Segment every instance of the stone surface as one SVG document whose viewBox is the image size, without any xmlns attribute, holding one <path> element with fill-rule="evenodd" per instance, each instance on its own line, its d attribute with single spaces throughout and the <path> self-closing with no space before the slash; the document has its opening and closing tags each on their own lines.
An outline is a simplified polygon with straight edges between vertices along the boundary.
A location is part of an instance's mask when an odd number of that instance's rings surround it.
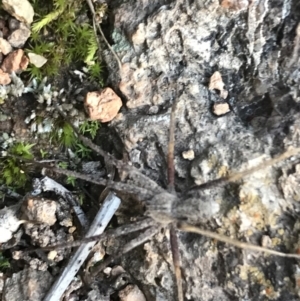
<svg viewBox="0 0 300 301">
<path fill-rule="evenodd" d="M 0 38 L 0 49 L 3 54 L 6 55 L 12 51 L 13 49 L 11 45 L 6 39 Z"/>
<path fill-rule="evenodd" d="M 1 69 L 5 72 L 9 73 L 14 72 L 18 73 L 24 70 L 26 70 L 27 66 L 28 66 L 29 60 L 22 49 L 18 49 L 9 54 L 4 60 L 1 66 Z"/>
<path fill-rule="evenodd" d="M 98 120 L 103 123 L 111 121 L 117 114 L 122 105 L 122 101 L 115 93 L 111 88 L 107 88 L 99 92 L 91 92 L 87 93 L 85 100 L 85 107 L 89 115 L 92 120 Z"/>
<path fill-rule="evenodd" d="M 268 0 L 256 1 L 158 1 L 122 1 L 113 0 L 110 4 L 114 31 L 111 36 L 113 48 L 123 61 L 120 74 L 113 56 L 107 52 L 106 57 L 111 83 L 115 90 L 120 89 L 126 101 L 126 107 L 110 125 L 119 135 L 127 152 L 131 154 L 139 153 L 134 159 L 134 165 L 155 181 L 165 187 L 165 159 L 167 155 L 168 131 L 172 103 L 177 100 L 175 143 L 175 163 L 177 191 L 184 191 L 183 195 L 178 194 L 182 202 L 173 212 L 205 228 L 246 241 L 260 244 L 264 235 L 270 236 L 272 249 L 293 252 L 299 248 L 299 229 L 298 215 L 300 211 L 298 191 L 299 187 L 297 159 L 288 160 L 275 167 L 264 169 L 236 183 L 222 187 L 192 192 L 189 188 L 256 165 L 292 146 L 299 146 L 300 117 L 299 112 L 299 47 L 297 31 L 300 5 L 299 1 L 285 0 L 270 4 Z M 299 300 L 299 291 L 294 282 L 299 265 L 293 261 L 240 250 L 197 235 L 180 233 L 179 240 L 185 284 L 185 299 L 201 301 L 216 300 Z M 146 245 L 146 260 L 144 250 L 124 258 L 122 266 L 151 291 L 149 300 L 155 299 L 173 301 L 176 289 L 173 276 L 172 263 L 166 264 L 167 244 L 157 236 Z M 214 104 L 225 102 L 220 92 L 227 90 L 228 94 L 226 100 L 231 109 L 230 113 L 220 117 L 214 115 L 211 110 Z M 218 88 L 211 89 L 210 82 L 216 71 L 222 76 Z M 182 153 L 193 148 L 195 156 L 193 161 L 184 160 Z M 207 211 L 205 220 L 201 214 L 201 207 Z M 134 260 L 135 256 L 145 260 L 144 264 L 139 260 Z"/>
<path fill-rule="evenodd" d="M 28 53 L 28 56 L 31 64 L 32 64 L 38 68 L 41 68 L 47 61 L 48 60 L 44 57 L 40 55 L 33 53 Z"/>
<path fill-rule="evenodd" d="M 11 79 L 8 73 L 4 72 L 1 68 L 0 70 L 0 85 L 7 85 L 11 83 Z"/>
<path fill-rule="evenodd" d="M 30 29 L 25 25 L 22 23 L 21 23 L 19 28 L 14 30 L 9 36 L 7 39 L 10 44 L 15 48 L 22 48 L 25 44 L 29 37 L 30 37 L 31 33 Z"/>
<path fill-rule="evenodd" d="M 19 227 L 23 222 L 23 221 L 18 218 L 18 212 L 20 208 L 19 204 L 4 208 L 0 210 L 0 234 L 1 232 L 0 239 L 0 243 L 4 243 L 11 239 L 14 233 L 15 232 L 16 232 Z"/>
<path fill-rule="evenodd" d="M 24 22 L 29 25 L 33 22 L 34 11 L 32 5 L 26 0 L 19 1 L 17 0 L 3 0 L 2 3 L 3 9 L 4 9 L 18 20 L 22 22 Z"/>
<path fill-rule="evenodd" d="M 47 291 L 50 287 L 53 281 L 51 274 L 47 271 L 39 271 L 31 269 L 25 269 L 17 273 L 13 274 L 11 278 L 6 279 L 3 290 L 2 301 L 20 300 L 33 301 L 42 301 Z"/>
<path fill-rule="evenodd" d="M 24 203 L 23 201 L 22 210 L 25 218 L 30 221 L 34 221 L 37 222 L 51 226 L 55 224 L 56 220 L 56 208 L 57 210 L 56 202 L 52 200 L 35 197 L 36 198 L 28 198 Z"/>
</svg>

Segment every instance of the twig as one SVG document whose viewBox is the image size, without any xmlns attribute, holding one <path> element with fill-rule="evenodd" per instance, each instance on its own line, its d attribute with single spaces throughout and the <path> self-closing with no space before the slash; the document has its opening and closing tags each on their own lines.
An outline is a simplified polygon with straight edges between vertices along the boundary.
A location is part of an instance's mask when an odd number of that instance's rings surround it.
<svg viewBox="0 0 300 301">
<path fill-rule="evenodd" d="M 168 188 L 169 192 L 174 192 L 175 188 L 174 189 L 175 177 L 174 157 L 175 136 L 175 114 L 177 106 L 177 99 L 175 99 L 172 108 L 170 116 L 170 125 L 169 134 L 168 153 Z"/>
<path fill-rule="evenodd" d="M 143 235 L 138 236 L 137 238 L 133 239 L 128 243 L 127 243 L 121 251 L 117 254 L 109 257 L 102 262 L 92 271 L 91 276 L 95 276 L 100 272 L 108 265 L 113 261 L 117 259 L 132 250 L 148 241 L 152 237 L 158 232 L 158 230 L 156 226 L 155 227 L 151 227 L 144 232 Z"/>
<path fill-rule="evenodd" d="M 177 98 L 173 102 L 170 118 L 169 134 L 168 153 L 168 191 L 173 194 L 175 194 L 175 174 L 174 159 L 175 137 L 175 116 L 177 105 Z M 180 256 L 179 248 L 178 239 L 175 228 L 173 222 L 170 225 L 170 240 L 172 255 L 174 269 L 177 287 L 177 293 L 178 301 L 184 301 L 184 297 L 183 290 L 181 269 Z"/>
<path fill-rule="evenodd" d="M 6 192 L 5 193 L 5 195 L 10 196 L 8 197 L 14 198 L 18 200 L 22 199 L 23 196 L 12 190 L 7 187 L 5 186 L 7 185 L 1 185 L 0 187 L 0 191 Z"/>
<path fill-rule="evenodd" d="M 93 16 L 93 23 L 94 27 L 96 25 L 97 28 L 106 44 L 114 56 L 118 64 L 119 70 L 121 73 L 122 65 L 122 64 L 119 58 L 107 40 L 104 34 L 100 25 L 96 20 L 96 13 L 93 4 L 91 0 L 86 0 L 90 9 L 91 12 Z"/>
<path fill-rule="evenodd" d="M 77 172 L 64 169 L 60 168 L 52 167 L 48 166 L 50 167 L 46 167 L 42 170 L 42 174 L 45 175 L 47 174 L 47 169 L 52 171 L 56 173 L 74 177 L 97 185 L 106 186 L 113 189 L 117 191 L 128 191 L 128 193 L 133 194 L 138 194 L 142 199 L 143 197 L 146 199 L 148 198 L 150 194 L 153 195 L 153 192 L 146 189 L 143 189 L 130 184 L 119 182 L 115 182 L 104 179 L 96 179 L 89 175 L 87 175 Z"/>
</svg>

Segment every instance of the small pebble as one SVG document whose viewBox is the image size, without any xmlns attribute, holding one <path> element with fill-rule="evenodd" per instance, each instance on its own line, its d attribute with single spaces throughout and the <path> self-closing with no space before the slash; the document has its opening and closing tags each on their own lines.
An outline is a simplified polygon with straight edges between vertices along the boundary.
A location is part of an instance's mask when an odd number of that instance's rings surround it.
<svg viewBox="0 0 300 301">
<path fill-rule="evenodd" d="M 192 150 L 187 150 L 189 151 L 184 151 L 182 154 L 183 158 L 189 160 L 193 160 L 195 157 L 194 151 Z"/>
<path fill-rule="evenodd" d="M 13 18 L 10 18 L 8 22 L 8 26 L 11 32 L 12 31 L 13 31 L 19 28 L 20 26 L 20 21 L 17 20 Z"/>
<path fill-rule="evenodd" d="M 74 226 L 73 226 L 69 228 L 68 231 L 70 234 L 74 233 L 76 231 L 76 227 Z"/>
<path fill-rule="evenodd" d="M 47 256 L 48 259 L 50 260 L 54 260 L 54 259 L 57 255 L 57 251 L 53 250 L 49 252 Z"/>
<path fill-rule="evenodd" d="M 213 109 L 213 113 L 218 116 L 220 116 L 225 114 L 229 112 L 230 112 L 230 108 L 228 103 L 216 103 L 215 105 L 214 103 Z"/>
<path fill-rule="evenodd" d="M 118 294 L 121 301 L 146 301 L 146 299 L 144 295 L 140 289 L 135 285 L 129 284 L 122 290 Z"/>
<path fill-rule="evenodd" d="M 110 276 L 112 269 L 111 267 L 108 267 L 104 269 L 103 272 L 105 275 Z"/>
</svg>

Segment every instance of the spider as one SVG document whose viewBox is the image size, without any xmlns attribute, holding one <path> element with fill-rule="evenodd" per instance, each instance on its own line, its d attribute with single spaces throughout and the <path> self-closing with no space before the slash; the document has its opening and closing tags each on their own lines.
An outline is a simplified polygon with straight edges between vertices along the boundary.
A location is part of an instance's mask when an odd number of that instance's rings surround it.
<svg viewBox="0 0 300 301">
<path fill-rule="evenodd" d="M 184 290 L 182 270 L 180 255 L 180 248 L 177 236 L 177 232 L 193 232 L 247 250 L 247 252 L 251 251 L 266 252 L 274 255 L 299 258 L 298 254 L 287 254 L 277 251 L 268 249 L 265 243 L 261 246 L 245 242 L 241 242 L 221 234 L 195 227 L 188 223 L 190 220 L 195 221 L 192 217 L 200 218 L 202 223 L 209 221 L 213 210 L 208 206 L 212 205 L 206 200 L 211 196 L 197 194 L 197 191 L 209 191 L 212 186 L 215 190 L 219 187 L 224 186 L 231 182 L 236 182 L 253 173 L 267 168 L 299 153 L 299 149 L 292 149 L 273 159 L 264 162 L 242 172 L 235 173 L 206 182 L 201 185 L 195 186 L 191 188 L 189 193 L 175 193 L 175 186 L 174 149 L 175 115 L 177 102 L 175 101 L 172 107 L 172 111 L 170 117 L 170 134 L 168 150 L 168 187 L 164 189 L 154 181 L 132 166 L 117 160 L 92 143 L 90 140 L 78 134 L 79 137 L 85 144 L 104 157 L 117 167 L 123 181 L 118 182 L 96 179 L 74 172 L 57 168 L 52 168 L 52 171 L 67 175 L 71 175 L 96 184 L 105 185 L 111 189 L 117 191 L 125 191 L 130 194 L 134 195 L 145 203 L 147 209 L 146 214 L 149 217 L 130 225 L 122 226 L 113 231 L 114 237 L 145 229 L 140 235 L 123 246 L 122 251 L 117 255 L 109 257 L 93 270 L 90 276 L 94 277 L 102 270 L 118 257 L 122 256 L 138 246 L 148 241 L 157 234 L 161 228 L 167 229 L 169 233 L 173 263 L 176 280 L 177 293 L 173 295 L 173 300 L 184 301 Z M 90 237 L 79 242 L 81 243 L 99 239 L 101 237 Z M 55 247 L 67 247 L 64 245 Z"/>
</svg>

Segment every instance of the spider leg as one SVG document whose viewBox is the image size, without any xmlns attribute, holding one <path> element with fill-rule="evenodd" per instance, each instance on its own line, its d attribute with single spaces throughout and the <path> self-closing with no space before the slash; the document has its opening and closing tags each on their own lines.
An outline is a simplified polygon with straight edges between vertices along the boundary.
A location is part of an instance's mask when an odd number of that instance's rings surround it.
<svg viewBox="0 0 300 301">
<path fill-rule="evenodd" d="M 85 243 L 87 243 L 104 239 L 108 237 L 117 237 L 145 229 L 149 227 L 157 226 L 157 223 L 151 218 L 146 218 L 142 220 L 132 224 L 123 225 L 115 229 L 110 229 L 100 235 L 97 235 L 84 238 L 80 240 L 78 240 L 71 242 L 58 244 L 45 247 L 32 249 L 33 250 L 24 251 L 24 253 L 28 253 L 40 251 L 47 251 L 63 249 L 77 247 Z"/>
<path fill-rule="evenodd" d="M 145 176 L 132 166 L 125 164 L 121 161 L 117 160 L 109 154 L 103 151 L 100 147 L 96 145 L 89 139 L 79 134 L 76 128 L 70 123 L 76 133 L 81 141 L 102 156 L 117 167 L 118 169 L 127 171 L 129 175 L 135 175 L 134 178 L 142 183 L 142 187 L 146 185 L 145 194 L 144 192 L 145 199 L 149 199 L 149 196 L 161 193 L 163 193 L 164 190 L 152 180 Z M 174 165 L 175 121 L 175 115 L 177 104 L 177 100 L 175 100 L 173 104 L 170 119 L 170 129 L 168 149 L 168 191 L 173 194 L 175 191 L 174 186 L 175 174 Z M 172 239 L 171 248 L 178 292 L 178 300 L 183 301 L 182 278 L 181 273 L 178 243 L 175 229 L 172 223 L 170 225 L 170 231 Z M 152 237 L 157 232 L 150 228 L 141 237 L 145 239 L 131 241 L 133 245 L 126 245 L 124 248 L 125 253 Z M 117 190 L 129 190 L 130 193 L 134 192 L 141 196 L 141 188 L 136 188 L 131 185 L 120 183 L 106 183 L 103 185 L 110 185 Z M 84 180 L 102 185 L 104 181 L 99 182 L 99 180 L 91 179 L 85 179 Z M 57 109 L 62 116 L 67 120 L 69 119 L 57 105 Z M 107 265 L 105 261 L 102 266 L 101 264 L 93 274 L 97 274 L 101 267 Z M 65 171 L 53 168 L 53 171 L 59 172 L 64 174 Z M 72 175 L 78 178 L 82 178 L 81 174 Z"/>
<path fill-rule="evenodd" d="M 74 131 L 80 140 L 87 146 L 103 157 L 105 161 L 109 162 L 115 166 L 121 171 L 125 171 L 130 177 L 134 178 L 136 185 L 144 188 L 150 190 L 154 191 L 157 193 L 163 192 L 165 190 L 157 184 L 157 183 L 141 173 L 140 171 L 133 166 L 125 163 L 123 161 L 115 159 L 112 155 L 104 151 L 102 148 L 95 144 L 88 138 L 80 134 L 77 129 L 72 123 L 68 121 L 68 117 L 66 115 L 60 108 L 58 105 L 56 108 L 63 118 L 69 122 Z M 53 168 L 51 169 L 57 172 L 63 173 L 62 170 Z M 99 184 L 104 186 L 108 185 L 107 180 L 104 184 Z M 78 175 L 73 175 L 76 177 Z M 173 143 L 174 146 L 174 140 Z M 91 180 L 86 180 L 89 181 Z"/>
<path fill-rule="evenodd" d="M 273 255 L 283 257 L 300 259 L 300 255 L 296 253 L 295 254 L 291 253 L 285 253 L 274 250 L 256 245 L 248 243 L 233 239 L 227 236 L 219 234 L 218 233 L 202 229 L 198 227 L 193 226 L 187 223 L 179 222 L 178 221 L 177 226 L 181 231 L 195 233 L 202 235 L 206 237 L 212 238 L 217 240 L 231 245 L 237 247 L 241 249 L 251 250 L 257 252 L 262 252 Z"/>
<path fill-rule="evenodd" d="M 98 185 L 106 186 L 114 190 L 119 191 L 125 191 L 129 194 L 136 195 L 138 195 L 140 199 L 148 199 L 150 198 L 148 197 L 153 195 L 153 191 L 149 191 L 148 189 L 138 187 L 135 185 L 128 183 L 109 181 L 105 179 L 92 177 L 92 176 L 69 170 L 56 167 L 52 167 L 48 166 L 50 167 L 45 167 L 43 171 L 42 172 L 43 174 L 47 174 L 47 170 L 50 170 L 56 173 L 61 174 L 68 176 L 72 176 L 78 179 L 81 179 L 88 182 Z"/>
<path fill-rule="evenodd" d="M 218 186 L 223 186 L 229 183 L 230 182 L 236 182 L 242 179 L 247 176 L 252 174 L 258 171 L 275 165 L 289 158 L 294 156 L 298 156 L 300 153 L 300 148 L 292 148 L 287 150 L 281 154 L 258 165 L 244 171 L 238 172 L 234 172 L 231 174 L 227 176 L 215 179 L 204 183 L 200 185 L 196 185 L 189 188 L 189 190 L 203 190 Z"/>
<path fill-rule="evenodd" d="M 111 256 L 106 259 L 92 271 L 91 276 L 94 277 L 112 262 L 137 247 L 143 244 L 152 238 L 158 231 L 158 230 L 157 226 L 152 226 L 144 232 L 139 235 L 139 236 L 127 243 L 119 253 L 113 256 Z"/>
<path fill-rule="evenodd" d="M 152 191 L 156 193 L 154 194 L 163 193 L 165 190 L 154 181 L 152 180 L 135 168 L 131 166 L 125 166 L 124 169 L 129 172 L 128 173 L 129 177 L 132 178 L 136 186 L 141 187 L 150 191 Z"/>
</svg>

